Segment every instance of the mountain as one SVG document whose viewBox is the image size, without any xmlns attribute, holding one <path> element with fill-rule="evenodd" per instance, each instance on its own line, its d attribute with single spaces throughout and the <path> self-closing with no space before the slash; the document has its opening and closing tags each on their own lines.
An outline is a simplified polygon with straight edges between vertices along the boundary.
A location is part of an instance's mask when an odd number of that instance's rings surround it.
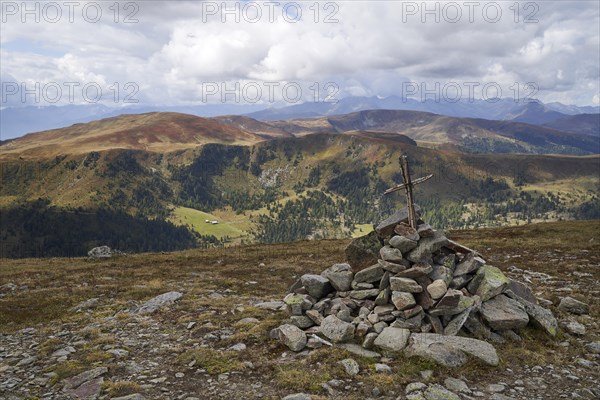
<svg viewBox="0 0 600 400">
<path fill-rule="evenodd" d="M 558 119 L 564 118 L 566 115 L 557 111 L 555 111 L 546 106 L 542 103 L 538 101 L 531 101 L 523 105 L 523 107 L 508 115 L 505 119 L 511 120 L 515 122 L 521 122 L 540 125 L 545 124 Z"/>
<path fill-rule="evenodd" d="M 595 114 L 579 114 L 563 118 L 544 124 L 544 126 L 566 132 L 585 134 L 600 137 L 600 112 Z"/>
<path fill-rule="evenodd" d="M 241 130 L 252 132 L 266 139 L 269 139 L 283 137 L 290 137 L 294 135 L 273 125 L 244 116 L 234 115 L 226 115 L 212 118 L 221 123 L 229 126 L 233 126 Z"/>
<path fill-rule="evenodd" d="M 563 114 L 569 115 L 586 114 L 596 114 L 600 113 L 600 106 L 586 106 L 566 105 L 559 102 L 551 102 L 551 103 L 544 104 L 551 110 L 559 112 Z"/>
<path fill-rule="evenodd" d="M 3 156 L 17 154 L 30 156 L 47 157 L 63 154 L 81 154 L 112 149 L 122 149 L 145 150 L 156 152 L 164 152 L 192 148 L 208 143 L 239 144 L 245 145 L 258 143 L 264 139 L 258 135 L 215 120 L 177 113 L 150 113 L 146 114 L 123 115 L 82 124 L 76 124 L 69 127 L 29 134 L 11 141 L 0 148 Z"/>
<path fill-rule="evenodd" d="M 546 127 L 516 122 L 466 118 L 456 118 L 422 112 L 391 110 L 367 110 L 348 114 L 317 118 L 282 121 L 269 121 L 270 124 L 298 136 L 314 133 L 341 132 L 365 130 L 393 133 L 401 133 L 425 145 L 434 146 L 445 144 L 455 145 L 468 152 L 506 153 L 548 153 L 587 154 L 600 152 L 600 145 L 597 140 L 587 135 L 563 132 Z"/>
</svg>

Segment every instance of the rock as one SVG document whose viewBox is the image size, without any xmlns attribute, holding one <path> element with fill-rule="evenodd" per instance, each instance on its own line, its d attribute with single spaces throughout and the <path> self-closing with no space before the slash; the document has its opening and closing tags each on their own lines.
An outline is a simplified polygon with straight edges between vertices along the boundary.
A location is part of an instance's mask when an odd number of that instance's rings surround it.
<svg viewBox="0 0 600 400">
<path fill-rule="evenodd" d="M 530 320 L 525 309 L 519 302 L 504 295 L 500 295 L 483 303 L 481 307 L 481 313 L 482 317 L 492 329 L 499 330 L 520 329 L 526 326 Z"/>
<path fill-rule="evenodd" d="M 245 350 L 246 350 L 247 346 L 243 343 L 238 343 L 236 344 L 231 346 L 226 350 L 239 352 Z"/>
<path fill-rule="evenodd" d="M 394 277 L 390 277 L 390 286 L 393 291 L 415 293 L 419 293 L 423 291 L 423 289 L 415 280 L 408 278 Z"/>
<path fill-rule="evenodd" d="M 529 287 L 522 283 L 511 279 L 509 279 L 509 283 L 506 289 L 511 291 L 517 296 L 529 302 L 529 303 L 538 304 L 538 300 L 534 295 Z"/>
<path fill-rule="evenodd" d="M 145 400 L 145 397 L 140 394 L 136 393 L 137 394 L 131 394 L 126 396 L 118 397 L 111 398 L 111 400 Z"/>
<path fill-rule="evenodd" d="M 416 278 L 427 275 L 433 271 L 433 267 L 429 264 L 423 263 L 416 263 L 414 266 L 404 271 L 399 272 L 396 276 L 398 277 L 411 278 Z"/>
<path fill-rule="evenodd" d="M 390 302 L 391 290 L 389 289 L 385 289 L 380 291 L 375 300 L 375 304 L 378 305 L 384 305 Z"/>
<path fill-rule="evenodd" d="M 130 352 L 124 349 L 111 349 L 107 350 L 107 352 L 113 355 L 116 359 L 128 357 Z"/>
<path fill-rule="evenodd" d="M 321 273 L 321 275 L 328 279 L 335 290 L 339 292 L 344 292 L 350 290 L 352 281 L 354 276 L 351 266 L 347 263 L 338 263 L 340 264 L 335 264 Z"/>
<path fill-rule="evenodd" d="M 453 318 L 447 325 L 444 329 L 444 335 L 451 336 L 457 335 L 460 330 L 466 321 L 470 314 L 472 309 L 468 308 Z"/>
<path fill-rule="evenodd" d="M 92 249 L 87 253 L 88 257 L 95 259 L 102 258 L 108 258 L 112 257 L 112 250 L 107 246 L 100 246 Z"/>
<path fill-rule="evenodd" d="M 329 339 L 335 342 L 340 342 L 347 341 L 353 338 L 355 329 L 354 325 L 341 320 L 335 316 L 331 315 L 325 318 L 324 318 L 321 324 L 321 333 Z"/>
<path fill-rule="evenodd" d="M 417 247 L 418 243 L 417 241 L 411 239 L 404 236 L 394 236 L 389 240 L 390 246 L 391 246 L 399 251 L 403 254 L 405 254 Z"/>
<path fill-rule="evenodd" d="M 433 282 L 429 285 L 427 287 L 427 291 L 431 297 L 432 299 L 436 300 L 442 298 L 446 293 L 448 289 L 445 282 L 443 280 L 439 279 Z"/>
<path fill-rule="evenodd" d="M 351 359 L 344 359 L 338 362 L 341 364 L 345 370 L 348 375 L 352 377 L 358 374 L 360 370 L 358 363 L 355 360 Z"/>
<path fill-rule="evenodd" d="M 363 282 L 370 283 L 375 282 L 381 279 L 384 273 L 383 269 L 380 264 L 375 264 L 363 269 L 355 274 L 354 278 L 354 282 L 360 283 Z"/>
<path fill-rule="evenodd" d="M 396 248 L 386 245 L 380 249 L 380 255 L 383 260 L 391 262 L 401 262 L 403 258 L 401 251 Z"/>
<path fill-rule="evenodd" d="M 562 323 L 563 328 L 568 332 L 575 335 L 583 335 L 587 332 L 585 326 L 575 321 L 566 321 Z"/>
<path fill-rule="evenodd" d="M 390 273 L 396 274 L 407 269 L 406 265 L 394 263 L 380 259 L 379 261 L 378 259 L 378 264 L 387 272 L 392 272 Z M 389 283 L 389 279 L 388 277 L 388 281 Z"/>
<path fill-rule="evenodd" d="M 375 340 L 374 345 L 388 351 L 400 351 L 405 348 L 408 341 L 410 335 L 410 331 L 406 329 L 390 327 L 388 327 L 383 330 Z"/>
<path fill-rule="evenodd" d="M 351 266 L 353 271 L 356 272 L 377 262 L 379 251 L 382 246 L 382 244 L 375 231 L 373 231 L 367 235 L 355 239 L 345 248 L 345 253 L 348 264 Z"/>
<path fill-rule="evenodd" d="M 349 296 L 354 299 L 360 300 L 364 300 L 370 298 L 377 297 L 379 294 L 379 289 L 368 289 L 364 290 L 354 290 L 350 292 L 349 291 Z"/>
<path fill-rule="evenodd" d="M 397 211 L 391 216 L 379 223 L 375 229 L 375 232 L 381 237 L 386 237 L 391 235 L 398 224 L 400 224 L 404 222 L 408 222 L 408 210 L 406 207 Z M 414 207 L 417 214 L 420 212 L 420 207 L 415 204 Z"/>
<path fill-rule="evenodd" d="M 291 351 L 298 352 L 303 350 L 307 343 L 307 337 L 305 333 L 295 325 L 287 324 L 283 324 L 278 329 L 278 337 L 281 343 L 287 346 Z"/>
<path fill-rule="evenodd" d="M 600 354 L 600 341 L 595 341 L 597 342 L 590 342 L 585 345 L 586 350 L 594 354 Z"/>
<path fill-rule="evenodd" d="M 306 274 L 301 277 L 302 284 L 310 296 L 318 300 L 324 297 L 328 294 L 333 291 L 333 287 L 330 282 L 326 277 L 320 275 L 310 274 Z"/>
<path fill-rule="evenodd" d="M 500 393 L 506 390 L 506 386 L 502 384 L 491 384 L 487 386 L 487 391 L 491 393 Z"/>
<path fill-rule="evenodd" d="M 484 302 L 502 293 L 507 286 L 509 282 L 508 278 L 503 274 L 501 270 L 495 267 L 487 265 L 480 267 L 475 276 L 468 285 L 467 289 L 468 289 L 470 293 L 478 295 L 481 299 Z"/>
<path fill-rule="evenodd" d="M 453 278 L 448 286 L 453 289 L 457 289 L 459 290 L 463 288 L 469 284 L 474 276 L 467 274 L 469 275 L 464 275 L 458 276 Z"/>
<path fill-rule="evenodd" d="M 236 325 L 239 324 L 256 324 L 260 322 L 261 321 L 256 318 L 252 317 L 245 317 L 247 318 L 243 318 L 236 323 Z M 190 322 L 187 327 L 188 330 L 193 328 L 196 324 L 195 322 Z"/>
<path fill-rule="evenodd" d="M 351 353 L 360 357 L 371 358 L 375 359 L 382 358 L 380 354 L 376 352 L 368 350 L 356 344 L 352 343 L 342 343 L 337 346 L 346 350 Z"/>
<path fill-rule="evenodd" d="M 407 329 L 411 331 L 419 331 L 422 324 L 423 317 L 423 313 L 420 313 L 408 319 L 397 318 L 390 326 L 392 327 L 401 328 Z"/>
<path fill-rule="evenodd" d="M 405 223 L 401 223 L 397 225 L 396 225 L 394 229 L 394 232 L 398 235 L 402 236 L 413 241 L 418 242 L 420 239 L 420 237 L 416 230 L 409 225 Z"/>
<path fill-rule="evenodd" d="M 392 370 L 391 367 L 386 364 L 380 363 L 376 363 L 375 366 L 375 371 L 378 373 L 392 374 Z"/>
<path fill-rule="evenodd" d="M 267 302 L 261 302 L 254 305 L 254 307 L 267 310 L 276 311 L 282 310 L 286 308 L 286 304 L 284 302 L 280 301 L 269 301 Z"/>
<path fill-rule="evenodd" d="M 418 246 L 407 254 L 406 253 L 406 257 L 409 261 L 414 262 L 422 262 L 420 261 L 428 262 L 431 254 L 440 249 L 447 243 L 447 238 L 440 232 L 435 231 L 432 237 L 423 238 L 418 242 Z"/>
<path fill-rule="evenodd" d="M 440 300 L 436 305 L 436 309 L 452 309 L 457 307 L 463 294 L 458 290 L 452 289 L 448 289 Z"/>
<path fill-rule="evenodd" d="M 468 386 L 465 382 L 459 379 L 449 377 L 444 380 L 444 385 L 447 389 L 452 391 L 454 392 L 467 393 L 467 394 L 471 393 L 471 391 Z"/>
<path fill-rule="evenodd" d="M 284 397 L 282 400 L 311 400 L 312 398 L 309 394 L 301 393 L 294 393 L 296 394 L 291 394 Z"/>
<path fill-rule="evenodd" d="M 547 333 L 552 336 L 556 336 L 558 331 L 558 324 L 556 319 L 550 310 L 544 308 L 534 303 L 529 302 L 522 297 L 517 295 L 511 290 L 507 290 L 506 294 L 512 299 L 517 301 L 524 307 L 532 322 L 539 327 L 540 327 Z"/>
<path fill-rule="evenodd" d="M 485 260 L 478 256 L 474 253 L 468 253 L 464 258 L 454 269 L 454 276 L 459 276 L 468 274 L 476 271 L 485 264 Z"/>
<path fill-rule="evenodd" d="M 90 381 L 99 377 L 107 373 L 108 369 L 105 367 L 99 367 L 83 372 L 73 377 L 64 380 L 65 388 L 69 389 L 73 389 L 78 387 L 84 383 Z"/>
<path fill-rule="evenodd" d="M 76 398 L 80 399 L 84 399 L 88 400 L 97 399 L 100 394 L 104 381 L 104 377 L 99 377 L 94 379 L 87 381 L 76 388 L 66 391 L 71 395 Z"/>
<path fill-rule="evenodd" d="M 427 386 L 427 385 L 423 383 L 419 382 L 414 382 L 409 384 L 408 384 L 405 389 L 405 393 L 408 394 L 412 393 L 413 392 L 420 391 L 428 387 Z"/>
<path fill-rule="evenodd" d="M 392 294 L 392 302 L 397 309 L 402 311 L 408 309 L 412 308 L 416 305 L 416 301 L 412 293 L 394 291 Z"/>
<path fill-rule="evenodd" d="M 420 236 L 422 238 L 432 237 L 433 236 L 435 231 L 433 229 L 429 224 L 425 223 L 420 223 L 417 228 L 417 232 Z"/>
<path fill-rule="evenodd" d="M 317 310 L 307 310 L 305 314 L 307 317 L 311 319 L 314 323 L 314 324 L 319 325 L 321 324 L 324 318 Z"/>
<path fill-rule="evenodd" d="M 453 270 L 445 266 L 441 265 L 434 264 L 432 267 L 432 272 L 428 276 L 433 280 L 443 280 L 447 287 L 452 281 L 453 279 Z"/>
<path fill-rule="evenodd" d="M 148 314 L 152 313 L 165 306 L 173 303 L 179 300 L 183 297 L 183 293 L 173 291 L 171 292 L 167 292 L 153 298 L 145 303 L 137 309 L 136 314 Z"/>
<path fill-rule="evenodd" d="M 497 366 L 499 361 L 497 353 L 493 346 L 486 342 L 480 340 L 456 336 L 446 336 L 437 334 L 425 333 L 414 333 L 410 336 L 408 346 L 405 352 L 410 356 L 417 355 L 433 360 L 445 366 L 452 367 L 463 365 L 466 361 L 465 353 L 477 358 L 486 363 L 493 366 Z"/>
<path fill-rule="evenodd" d="M 432 384 L 427 387 L 423 394 L 426 400 L 460 400 L 460 397 L 454 393 L 448 390 L 442 386 L 438 384 Z"/>
<path fill-rule="evenodd" d="M 78 312 L 90 309 L 96 307 L 100 299 L 96 298 L 91 298 L 87 300 L 86 300 L 71 308 L 69 311 L 74 312 Z"/>
<path fill-rule="evenodd" d="M 557 308 L 561 311 L 579 315 L 585 314 L 589 314 L 589 305 L 586 304 L 571 297 L 565 297 L 561 299 L 561 300 Z"/>
</svg>

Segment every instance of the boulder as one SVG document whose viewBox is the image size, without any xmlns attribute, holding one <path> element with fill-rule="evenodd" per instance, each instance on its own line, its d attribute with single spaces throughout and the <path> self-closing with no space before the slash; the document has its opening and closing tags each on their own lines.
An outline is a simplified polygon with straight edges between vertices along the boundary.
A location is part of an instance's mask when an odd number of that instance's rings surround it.
<svg viewBox="0 0 600 400">
<path fill-rule="evenodd" d="M 482 317 L 491 328 L 499 331 L 513 329 L 520 329 L 526 326 L 529 321 L 529 317 L 523 306 L 519 302 L 504 295 L 499 295 L 483 303 L 481 307 L 481 313 Z"/>
<path fill-rule="evenodd" d="M 369 283 L 375 282 L 381 279 L 384 273 L 384 270 L 380 264 L 377 263 L 373 265 L 363 269 L 355 274 L 354 281 L 358 283 L 364 282 Z"/>
<path fill-rule="evenodd" d="M 88 257 L 96 259 L 99 258 L 108 258 L 112 257 L 112 251 L 110 247 L 106 246 L 100 246 L 92 249 L 87 253 Z"/>
<path fill-rule="evenodd" d="M 538 304 L 538 300 L 537 299 L 529 287 L 523 283 L 515 280 L 509 279 L 509 283 L 506 288 L 507 292 L 509 290 L 517 296 L 529 302 L 529 303 Z"/>
<path fill-rule="evenodd" d="M 459 276 L 468 274 L 476 271 L 485 264 L 485 260 L 478 256 L 473 253 L 469 253 L 464 257 L 462 261 L 457 264 L 454 270 L 454 276 Z"/>
<path fill-rule="evenodd" d="M 401 223 L 397 225 L 396 225 L 393 232 L 400 236 L 402 236 L 412 241 L 417 242 L 420 240 L 420 237 L 416 230 L 409 225 L 405 223 Z M 390 241 L 391 243 L 391 238 Z"/>
<path fill-rule="evenodd" d="M 374 345 L 384 350 L 391 351 L 400 351 L 406 347 L 410 333 L 408 329 L 388 327 L 383 330 L 375 340 Z"/>
<path fill-rule="evenodd" d="M 394 231 L 395 227 L 399 224 L 408 222 L 408 210 L 406 207 L 397 211 L 391 216 L 387 218 L 383 221 L 379 223 L 375 229 L 375 232 L 381 237 L 387 237 L 391 235 Z M 418 215 L 420 211 L 420 207 L 415 204 L 414 207 Z"/>
<path fill-rule="evenodd" d="M 149 300 L 138 308 L 136 312 L 138 314 L 150 314 L 167 305 L 173 304 L 175 302 L 179 300 L 183 297 L 183 293 L 173 291 L 171 292 L 164 293 Z"/>
<path fill-rule="evenodd" d="M 325 277 L 321 275 L 310 274 L 306 274 L 301 277 L 302 285 L 310 296 L 318 300 L 324 297 L 328 294 L 334 290 L 329 280 Z"/>
<path fill-rule="evenodd" d="M 397 277 L 412 278 L 417 278 L 421 276 L 427 275 L 433 271 L 432 265 L 425 263 L 416 263 L 410 268 L 400 272 L 396 274 Z"/>
<path fill-rule="evenodd" d="M 307 337 L 304 331 L 294 325 L 290 324 L 284 324 L 279 327 L 277 331 L 280 342 L 285 345 L 291 350 L 295 352 L 299 352 L 305 348 L 307 343 Z"/>
<path fill-rule="evenodd" d="M 335 290 L 340 292 L 344 292 L 350 290 L 352 281 L 354 276 L 352 271 L 352 267 L 347 263 L 339 263 L 335 264 L 322 272 L 321 275 L 328 279 Z"/>
<path fill-rule="evenodd" d="M 479 359 L 487 364 L 494 366 L 498 365 L 499 359 L 495 349 L 492 345 L 484 341 L 464 337 L 454 336 L 446 336 L 437 334 L 425 333 L 421 334 L 417 333 L 413 333 L 410 337 L 408 346 L 405 351 L 410 356 L 421 356 L 432 360 L 448 367 L 456 367 L 464 364 L 467 360 L 465 353 Z"/>
<path fill-rule="evenodd" d="M 416 248 L 409 252 L 406 256 L 407 259 L 412 262 L 422 262 L 420 261 L 428 262 L 431 257 L 431 254 L 437 251 L 447 243 L 447 239 L 440 231 L 435 231 L 433 236 L 425 238 L 421 238 Z"/>
<path fill-rule="evenodd" d="M 413 294 L 405 292 L 394 291 L 391 298 L 392 302 L 397 309 L 403 311 L 401 310 L 406 310 L 412 308 L 417 304 Z"/>
<path fill-rule="evenodd" d="M 570 297 L 562 298 L 557 308 L 561 311 L 579 315 L 585 314 L 589 314 L 589 305 Z"/>
<path fill-rule="evenodd" d="M 334 342 L 340 342 L 347 341 L 353 338 L 355 329 L 354 325 L 353 325 L 344 321 L 335 316 L 331 315 L 323 319 L 320 326 L 321 329 L 321 333 L 329 339 Z"/>
<path fill-rule="evenodd" d="M 390 246 L 398 250 L 403 254 L 407 253 L 417 247 L 418 242 L 410 239 L 404 236 L 394 236 L 389 240 Z"/>
<path fill-rule="evenodd" d="M 378 259 L 378 264 L 386 271 L 396 274 L 402 271 L 406 270 L 407 266 L 403 264 L 398 263 L 394 263 L 380 259 L 379 261 Z"/>
<path fill-rule="evenodd" d="M 405 292 L 414 293 L 419 293 L 423 291 L 423 288 L 415 280 L 408 278 L 404 278 L 395 276 L 390 278 L 390 286 L 393 291 Z"/>
<path fill-rule="evenodd" d="M 345 253 L 348 264 L 351 266 L 353 271 L 356 272 L 377 262 L 380 248 L 383 246 L 375 231 L 373 231 L 367 235 L 354 239 L 351 242 L 345 249 Z"/>
<path fill-rule="evenodd" d="M 511 290 L 507 290 L 505 294 L 522 305 L 529 316 L 531 321 L 537 326 L 542 328 L 546 333 L 552 336 L 556 336 L 558 329 L 558 323 L 551 311 L 542 307 L 537 304 L 528 301 L 522 297 L 517 295 Z"/>
<path fill-rule="evenodd" d="M 403 258 L 402 253 L 399 249 L 386 245 L 387 246 L 383 246 L 380 250 L 380 254 L 381 258 L 385 261 L 394 262 L 401 262 Z"/>
<path fill-rule="evenodd" d="M 482 300 L 484 302 L 502 293 L 507 286 L 509 282 L 508 278 L 503 274 L 501 270 L 495 267 L 487 265 L 480 267 L 475 276 L 468 285 L 467 288 L 470 293 L 478 295 Z"/>
<path fill-rule="evenodd" d="M 427 291 L 431 297 L 432 299 L 436 300 L 442 298 L 446 293 L 448 289 L 447 288 L 446 284 L 443 280 L 439 279 L 433 282 L 429 285 L 427 287 Z"/>
</svg>

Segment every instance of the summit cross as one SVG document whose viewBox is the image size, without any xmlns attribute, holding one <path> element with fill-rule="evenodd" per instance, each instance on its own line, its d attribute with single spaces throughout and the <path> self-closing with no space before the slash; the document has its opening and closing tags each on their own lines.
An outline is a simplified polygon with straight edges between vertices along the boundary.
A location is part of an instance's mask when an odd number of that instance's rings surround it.
<svg viewBox="0 0 600 400">
<path fill-rule="evenodd" d="M 408 160 L 406 156 L 402 155 L 399 159 L 402 174 L 404 183 L 391 188 L 385 191 L 384 195 L 403 189 L 405 190 L 407 201 L 408 217 L 409 223 L 412 228 L 417 229 L 417 218 L 413 198 L 413 186 L 425 182 L 434 176 L 431 174 L 417 179 L 413 181 L 411 180 Z"/>
</svg>

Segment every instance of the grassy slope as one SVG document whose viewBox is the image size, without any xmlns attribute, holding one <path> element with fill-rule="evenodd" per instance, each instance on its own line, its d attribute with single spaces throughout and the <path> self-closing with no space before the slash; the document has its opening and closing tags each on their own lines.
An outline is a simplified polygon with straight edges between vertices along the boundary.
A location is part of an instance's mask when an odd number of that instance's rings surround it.
<svg viewBox="0 0 600 400">
<path fill-rule="evenodd" d="M 233 216 L 230 215 L 225 219 L 224 213 L 220 213 L 222 217 L 190 208 L 182 207 L 175 207 L 171 216 L 170 221 L 177 225 L 181 225 L 188 226 L 192 230 L 203 235 L 213 235 L 220 239 L 226 236 L 233 238 L 238 238 L 245 235 L 245 232 L 237 226 L 240 222 L 239 219 L 229 219 Z M 212 221 L 217 220 L 219 223 L 215 225 L 205 222 L 206 220 Z"/>
</svg>

